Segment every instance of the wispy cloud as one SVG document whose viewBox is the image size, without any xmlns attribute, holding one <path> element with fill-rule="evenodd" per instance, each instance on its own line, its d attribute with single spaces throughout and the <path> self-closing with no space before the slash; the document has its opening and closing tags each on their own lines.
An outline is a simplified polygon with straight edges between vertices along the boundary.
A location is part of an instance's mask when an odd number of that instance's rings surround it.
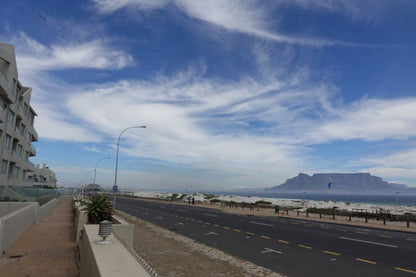
<svg viewBox="0 0 416 277">
<path fill-rule="evenodd" d="M 302 34 L 298 35 L 288 35 L 271 29 L 271 16 L 266 8 L 256 1 L 246 1 L 230 0 L 226 1 L 220 0 L 203 1 L 185 0 L 166 0 L 160 1 L 138 0 L 120 0 L 116 1 L 102 0 L 91 0 L 95 3 L 97 10 L 101 13 L 108 14 L 127 7 L 135 7 L 142 10 L 148 10 L 164 8 L 170 4 L 174 4 L 181 10 L 191 18 L 217 26 L 229 31 L 241 33 L 282 43 L 297 45 L 304 45 L 316 47 L 339 46 L 349 46 L 372 47 L 375 45 L 370 45 L 315 37 Z M 321 3 L 325 7 L 329 7 L 332 5 Z"/>
<path fill-rule="evenodd" d="M 71 68 L 100 69 L 113 70 L 123 68 L 133 63 L 133 58 L 123 51 L 114 49 L 107 41 L 98 39 L 90 41 L 86 41 L 78 43 L 70 42 L 58 44 L 52 44 L 49 46 L 42 44 L 28 36 L 24 33 L 20 33 L 19 35 L 12 38 L 11 42 L 16 46 L 17 58 L 19 67 L 19 71 L 59 70 Z"/>
</svg>

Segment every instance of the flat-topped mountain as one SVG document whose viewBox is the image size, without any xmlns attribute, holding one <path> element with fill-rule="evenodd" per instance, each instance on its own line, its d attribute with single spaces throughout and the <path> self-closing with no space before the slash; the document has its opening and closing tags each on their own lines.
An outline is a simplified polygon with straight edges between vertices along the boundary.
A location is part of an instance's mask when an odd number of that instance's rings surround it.
<svg viewBox="0 0 416 277">
<path fill-rule="evenodd" d="M 370 175 L 369 173 L 320 173 L 310 176 L 301 172 L 299 175 L 293 178 L 286 180 L 286 182 L 278 186 L 273 187 L 267 190 L 291 192 L 301 191 L 312 192 L 332 192 L 347 193 L 351 192 L 372 193 L 384 193 L 398 191 L 403 191 L 407 189 L 407 186 L 399 184 L 389 183 L 379 177 Z"/>
</svg>

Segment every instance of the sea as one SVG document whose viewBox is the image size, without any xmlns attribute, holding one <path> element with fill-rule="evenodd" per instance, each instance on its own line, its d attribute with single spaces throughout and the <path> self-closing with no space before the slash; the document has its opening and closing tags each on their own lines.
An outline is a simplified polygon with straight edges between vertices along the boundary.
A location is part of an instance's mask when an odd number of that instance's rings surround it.
<svg viewBox="0 0 416 277">
<path fill-rule="evenodd" d="M 377 205 L 392 205 L 409 206 L 416 207 L 416 194 L 412 194 L 414 195 L 395 193 L 390 195 L 388 194 L 359 194 L 330 194 L 308 193 L 286 193 L 264 192 L 221 192 L 221 194 L 235 195 L 244 196 L 254 196 L 268 198 L 300 199 L 301 200 L 328 201 L 346 202 L 353 203 L 365 203 Z"/>
</svg>

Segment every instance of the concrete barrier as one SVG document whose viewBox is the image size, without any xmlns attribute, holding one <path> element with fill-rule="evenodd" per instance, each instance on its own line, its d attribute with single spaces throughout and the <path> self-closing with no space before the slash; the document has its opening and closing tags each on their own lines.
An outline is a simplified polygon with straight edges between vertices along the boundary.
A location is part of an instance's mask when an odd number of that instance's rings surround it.
<svg viewBox="0 0 416 277">
<path fill-rule="evenodd" d="M 30 204 L 31 203 L 25 202 L 0 202 L 0 217 L 1 217 L 19 209 L 26 206 Z"/>
<path fill-rule="evenodd" d="M 79 241 L 80 257 L 80 277 L 111 277 L 116 277 L 120 276 L 127 277 L 132 276 L 145 277 L 149 277 L 151 276 L 138 262 L 113 234 L 106 238 L 112 244 L 102 245 L 97 244 L 96 241 L 100 241 L 102 239 L 98 235 L 98 225 L 89 224 L 84 226 L 82 234 Z"/>
<path fill-rule="evenodd" d="M 45 204 L 39 207 L 39 209 L 36 216 L 36 223 L 38 223 L 42 221 L 50 212 L 52 209 L 58 205 L 60 198 L 54 198 Z"/>
<path fill-rule="evenodd" d="M 0 217 L 0 253 L 4 254 L 6 250 L 10 248 L 16 240 L 32 226 L 35 222 L 37 212 L 39 207 L 39 203 L 27 203 L 27 205 L 4 216 Z"/>
</svg>

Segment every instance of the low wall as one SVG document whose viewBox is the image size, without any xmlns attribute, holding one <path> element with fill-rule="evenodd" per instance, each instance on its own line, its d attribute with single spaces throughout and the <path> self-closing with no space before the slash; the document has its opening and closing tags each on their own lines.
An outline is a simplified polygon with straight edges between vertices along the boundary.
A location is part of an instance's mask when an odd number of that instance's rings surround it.
<svg viewBox="0 0 416 277">
<path fill-rule="evenodd" d="M 113 221 L 112 227 L 113 231 L 117 234 L 119 238 L 123 240 L 128 246 L 132 247 L 134 239 L 134 225 L 129 223 L 122 218 L 116 215 L 112 215 L 112 223 Z M 77 242 L 79 241 L 81 232 L 84 226 L 87 222 L 87 213 L 81 210 L 82 206 L 77 201 L 74 205 L 76 209 L 75 221 L 76 241 Z"/>
<path fill-rule="evenodd" d="M 59 203 L 60 199 L 55 198 L 40 207 L 38 202 L 0 202 L 0 223 L 0 255 L 4 254 L 6 250 L 10 248 L 16 240 L 28 230 L 35 222 L 37 223 L 43 220 L 55 206 Z"/>
<path fill-rule="evenodd" d="M 19 209 L 26 206 L 30 204 L 31 203 L 25 202 L 0 202 L 0 217 L 1 217 Z"/>
<path fill-rule="evenodd" d="M 39 208 L 39 203 L 27 203 L 27 205 L 4 216 L 0 217 L 0 254 L 4 254 L 6 250 L 12 246 L 15 241 L 35 223 L 36 215 Z"/>
<path fill-rule="evenodd" d="M 146 277 L 151 277 L 148 273 L 137 261 L 113 234 L 106 238 L 112 244 L 104 245 L 100 245 L 95 242 L 102 240 L 98 235 L 98 225 L 89 224 L 84 226 L 82 234 L 79 241 L 80 257 L 80 277 L 116 277 L 120 276 L 127 277 L 131 276 Z"/>
</svg>

